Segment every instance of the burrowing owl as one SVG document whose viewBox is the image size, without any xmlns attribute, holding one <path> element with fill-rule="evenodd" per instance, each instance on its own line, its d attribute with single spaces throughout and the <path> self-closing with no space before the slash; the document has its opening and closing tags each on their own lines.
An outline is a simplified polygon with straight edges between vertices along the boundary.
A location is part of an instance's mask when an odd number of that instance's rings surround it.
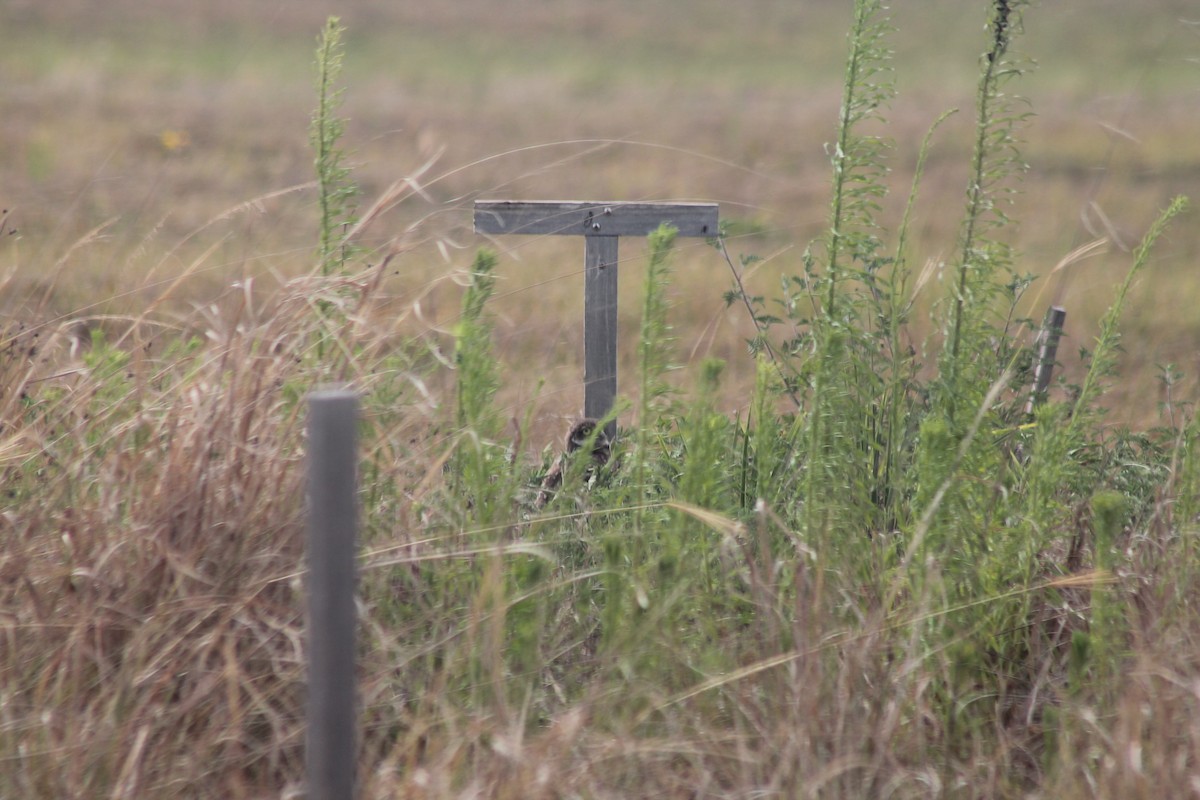
<svg viewBox="0 0 1200 800">
<path fill-rule="evenodd" d="M 597 423 L 595 419 L 585 418 L 576 423 L 571 429 L 567 438 L 565 451 L 558 459 L 542 481 L 541 488 L 534 505 L 540 509 L 546 505 L 561 485 L 568 461 L 574 453 L 586 447 L 592 438 L 591 459 L 592 463 L 588 465 L 584 474 L 588 477 L 599 467 L 607 463 L 611 454 L 611 441 L 603 429 L 597 431 Z"/>
</svg>

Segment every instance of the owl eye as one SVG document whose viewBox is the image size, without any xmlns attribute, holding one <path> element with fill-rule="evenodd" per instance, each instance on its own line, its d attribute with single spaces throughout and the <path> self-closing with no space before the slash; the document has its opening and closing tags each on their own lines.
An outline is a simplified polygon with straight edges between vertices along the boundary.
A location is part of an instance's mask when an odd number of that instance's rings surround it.
<svg viewBox="0 0 1200 800">
<path fill-rule="evenodd" d="M 582 447 L 595 430 L 595 420 L 585 419 L 577 423 L 571 430 L 567 440 L 567 445 L 568 451 L 573 451 Z"/>
</svg>

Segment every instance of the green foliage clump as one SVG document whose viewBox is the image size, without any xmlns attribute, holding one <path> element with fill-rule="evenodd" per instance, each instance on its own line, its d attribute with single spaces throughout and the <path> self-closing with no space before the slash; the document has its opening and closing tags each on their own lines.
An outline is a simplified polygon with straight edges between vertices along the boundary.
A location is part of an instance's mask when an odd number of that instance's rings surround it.
<svg viewBox="0 0 1200 800">
<path fill-rule="evenodd" d="M 492 251 L 482 250 L 477 253 L 471 268 L 469 284 L 463 298 L 462 312 L 455 329 L 455 351 L 454 356 L 457 384 L 456 426 L 460 440 L 455 472 L 461 475 L 467 496 L 473 499 L 473 518 L 482 523 L 491 522 L 500 511 L 504 490 L 509 488 L 509 481 L 497 481 L 498 474 L 503 470 L 504 449 L 498 440 L 502 423 L 494 404 L 499 378 L 491 344 L 491 326 L 484 309 L 494 290 L 497 259 Z"/>
</svg>

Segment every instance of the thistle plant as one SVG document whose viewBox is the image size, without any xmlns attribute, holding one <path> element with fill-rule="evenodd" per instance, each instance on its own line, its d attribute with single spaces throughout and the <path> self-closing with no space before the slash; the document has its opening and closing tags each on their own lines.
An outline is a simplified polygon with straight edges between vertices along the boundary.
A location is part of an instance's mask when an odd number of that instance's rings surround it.
<svg viewBox="0 0 1200 800">
<path fill-rule="evenodd" d="M 493 272 L 497 262 L 495 254 L 487 250 L 479 250 L 471 267 L 468 287 L 463 297 L 461 316 L 455 328 L 456 407 L 455 420 L 460 442 L 456 462 L 464 490 L 471 496 L 475 519 L 484 523 L 491 521 L 493 513 L 498 511 L 503 491 L 508 488 L 508 482 L 497 483 L 492 479 L 500 470 L 503 452 L 498 440 L 502 423 L 494 405 L 494 398 L 499 382 L 491 341 L 491 324 L 486 313 L 486 306 L 494 291 L 495 279 Z"/>
<path fill-rule="evenodd" d="M 886 294 L 881 297 L 880 320 L 887 363 L 877 419 L 879 448 L 875 453 L 872 495 L 880 512 L 878 529 L 885 531 L 900 529 L 908 520 L 905 471 L 911 464 L 911 443 L 916 437 L 921 401 L 917 378 L 918 364 L 916 351 L 905 337 L 912 301 L 910 286 L 909 234 L 919 189 L 935 132 L 956 111 L 950 110 L 938 117 L 922 140 L 905 209 L 897 234 L 892 266 L 884 285 Z"/>
<path fill-rule="evenodd" d="M 1015 303 L 1016 281 L 1011 280 L 1012 258 L 1011 246 L 995 235 L 1009 223 L 1004 207 L 1014 188 L 1013 181 L 1025 168 L 1019 152 L 1018 129 L 1028 116 L 1022 100 L 1002 90 L 1024 71 L 1020 58 L 1011 55 L 1011 45 L 1021 29 L 1022 0 L 992 0 L 988 26 L 989 44 L 982 58 L 976 98 L 975 132 L 965 206 L 945 328 L 945 343 L 940 358 L 941 379 L 936 401 L 953 425 L 965 424 L 959 409 L 968 416 L 981 398 L 980 389 L 1004 367 L 1005 354 L 990 344 L 992 315 L 997 298 L 1008 289 L 1008 300 Z"/>
<path fill-rule="evenodd" d="M 1032 456 L 1024 477 L 1024 503 L 1022 514 L 1036 530 L 1046 530 L 1055 513 L 1062 513 L 1062 505 L 1054 500 L 1067 487 L 1079 483 L 1081 466 L 1069 455 L 1087 446 L 1096 417 L 1094 406 L 1105 382 L 1115 369 L 1120 343 L 1119 321 L 1132 283 L 1145 267 L 1152 249 L 1171 221 L 1187 208 L 1187 200 L 1181 197 L 1175 199 L 1153 224 L 1135 252 L 1133 262 L 1117 292 L 1113 302 L 1101 320 L 1089 367 L 1073 403 L 1068 407 L 1045 405 L 1037 410 Z M 1043 546 L 1042 537 L 1034 537 Z"/>
<path fill-rule="evenodd" d="M 826 258 L 824 317 L 830 320 L 838 319 L 839 290 L 847 269 L 842 259 L 845 255 L 860 267 L 860 276 L 869 280 L 882 264 L 875 258 L 880 246 L 876 216 L 887 189 L 884 179 L 887 173 L 885 158 L 891 146 L 887 139 L 861 131 L 862 125 L 871 122 L 885 122 L 881 109 L 894 95 L 889 62 L 891 53 L 885 46 L 885 38 L 890 27 L 883 3 L 878 0 L 858 0 L 855 4 L 853 25 L 850 34 L 842 103 L 836 140 L 831 157 L 833 170 L 832 199 Z"/>
<path fill-rule="evenodd" d="M 358 191 L 345 164 L 341 141 L 345 131 L 345 121 L 337 115 L 344 91 L 338 84 L 344 57 L 343 35 L 345 30 L 338 18 L 330 16 L 323 28 L 316 53 L 316 86 L 318 102 L 310 128 L 310 140 L 315 153 L 315 165 L 318 186 L 319 224 L 318 262 L 322 275 L 335 274 L 343 268 L 349 256 L 341 232 L 353 222 L 353 201 Z"/>
<path fill-rule="evenodd" d="M 1092 354 L 1091 363 L 1073 406 L 1071 430 L 1077 435 L 1087 417 L 1086 412 L 1095 401 L 1104 381 L 1110 377 L 1115 369 L 1120 343 L 1119 320 L 1124 308 L 1132 284 L 1146 266 L 1153 248 L 1173 219 L 1185 211 L 1189 203 L 1187 198 L 1181 196 L 1175 198 L 1153 223 L 1134 253 L 1133 262 L 1119 287 L 1112 303 L 1100 322 L 1100 329 Z"/>
<path fill-rule="evenodd" d="M 643 313 L 638 345 L 638 366 L 640 399 L 632 475 L 636 509 L 633 521 L 637 535 L 629 550 L 630 563 L 635 571 L 642 566 L 647 554 L 641 533 L 647 522 L 646 501 L 657 493 L 651 485 L 656 477 L 653 467 L 660 462 L 655 456 L 661 452 L 667 403 L 673 391 L 665 379 L 671 358 L 670 326 L 667 317 L 668 302 L 666 295 L 670 274 L 670 257 L 676 235 L 675 228 L 664 225 L 648 236 L 649 256 L 643 294 Z M 644 604 L 647 575 L 634 577 L 634 587 Z"/>
<path fill-rule="evenodd" d="M 666 295 L 671 273 L 669 260 L 677 232 L 674 228 L 664 225 L 648 236 L 649 256 L 643 294 L 643 314 L 638 346 L 641 401 L 640 406 L 640 421 L 643 427 L 653 422 L 672 391 L 665 377 L 671 365 L 671 346 L 673 342 L 667 317 L 668 301 Z"/>
<path fill-rule="evenodd" d="M 1090 634 L 1093 659 L 1105 669 L 1113 669 L 1124 658 L 1123 647 L 1126 633 L 1119 586 L 1093 590 Z M 1091 500 L 1096 567 L 1108 575 L 1114 574 L 1117 568 L 1119 541 L 1127 517 L 1128 501 L 1120 492 L 1104 490 L 1095 494 Z"/>
<path fill-rule="evenodd" d="M 835 540 L 856 549 L 861 537 L 878 525 L 878 517 L 869 505 L 843 502 L 859 493 L 875 493 L 879 443 L 890 434 L 879 427 L 879 403 L 887 366 L 882 360 L 880 321 L 888 317 L 879 286 L 886 260 L 881 254 L 880 201 L 887 193 L 885 159 L 892 145 L 885 139 L 862 129 L 870 123 L 883 124 L 883 107 L 894 95 L 885 37 L 890 25 L 883 4 L 874 0 L 856 1 L 854 20 L 850 35 L 842 106 L 832 155 L 832 195 L 829 231 L 823 242 L 825 262 L 821 270 L 811 247 L 806 259 L 807 278 L 802 282 L 810 294 L 813 313 L 807 325 L 808 343 L 791 349 L 809 356 L 798 369 L 810 390 L 802 425 L 806 461 L 803 482 L 804 526 L 809 535 L 826 542 L 835 524 L 843 533 L 858 532 Z M 828 492 L 830 486 L 842 487 L 842 492 Z"/>
<path fill-rule="evenodd" d="M 648 237 L 649 255 L 643 294 L 643 313 L 638 345 L 638 367 L 640 398 L 636 450 L 635 486 L 646 487 L 648 478 L 647 466 L 650 453 L 651 437 L 661 433 L 661 424 L 672 390 L 665 377 L 670 367 L 672 342 L 667 314 L 668 303 L 666 295 L 670 274 L 669 260 L 676 236 L 675 229 L 664 225 Z"/>
</svg>

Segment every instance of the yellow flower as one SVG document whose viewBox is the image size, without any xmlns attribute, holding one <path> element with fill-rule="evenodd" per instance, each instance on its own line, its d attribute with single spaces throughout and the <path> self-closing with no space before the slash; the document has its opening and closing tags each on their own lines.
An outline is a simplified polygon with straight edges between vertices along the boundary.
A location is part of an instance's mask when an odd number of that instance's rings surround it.
<svg viewBox="0 0 1200 800">
<path fill-rule="evenodd" d="M 166 129 L 161 132 L 159 139 L 163 150 L 169 153 L 178 152 L 186 148 L 190 145 L 190 136 L 186 131 L 182 130 Z"/>
</svg>

